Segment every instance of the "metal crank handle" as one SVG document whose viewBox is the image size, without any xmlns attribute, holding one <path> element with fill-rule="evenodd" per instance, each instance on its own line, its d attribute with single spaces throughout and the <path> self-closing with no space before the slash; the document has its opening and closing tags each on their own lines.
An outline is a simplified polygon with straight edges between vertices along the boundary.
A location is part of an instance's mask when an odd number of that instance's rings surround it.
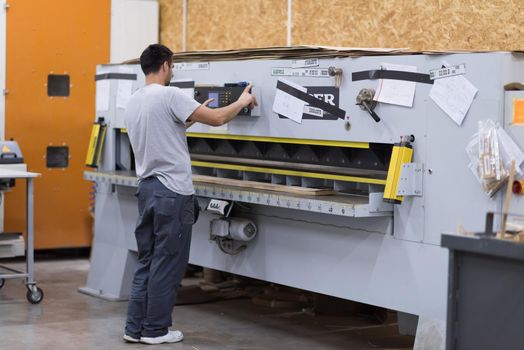
<svg viewBox="0 0 524 350">
<path fill-rule="evenodd" d="M 365 109 L 370 115 L 377 123 L 381 121 L 381 118 L 368 106 L 367 102 L 363 101 L 362 102 L 360 105 L 362 105 Z"/>
</svg>

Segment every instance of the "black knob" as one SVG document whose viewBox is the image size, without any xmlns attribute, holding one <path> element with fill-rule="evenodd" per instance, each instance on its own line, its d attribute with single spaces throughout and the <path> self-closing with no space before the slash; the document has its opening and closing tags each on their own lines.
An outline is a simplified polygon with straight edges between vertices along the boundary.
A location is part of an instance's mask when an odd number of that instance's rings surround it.
<svg viewBox="0 0 524 350">
<path fill-rule="evenodd" d="M 363 101 L 362 104 L 363 105 L 365 109 L 375 121 L 375 122 L 379 122 L 381 121 L 380 117 L 376 114 L 376 112 L 369 107 L 367 102 Z"/>
</svg>

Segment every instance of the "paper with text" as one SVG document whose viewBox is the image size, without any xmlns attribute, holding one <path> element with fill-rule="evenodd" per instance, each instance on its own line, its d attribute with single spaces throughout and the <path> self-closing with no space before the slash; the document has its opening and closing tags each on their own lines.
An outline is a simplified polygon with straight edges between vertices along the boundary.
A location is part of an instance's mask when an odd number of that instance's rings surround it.
<svg viewBox="0 0 524 350">
<path fill-rule="evenodd" d="M 459 75 L 435 80 L 429 96 L 457 125 L 461 126 L 472 103 L 478 90 L 473 84 L 462 75 Z"/>
<path fill-rule="evenodd" d="M 301 123 L 304 110 L 305 105 L 306 106 L 306 102 L 279 89 L 277 89 L 272 109 L 276 113 L 286 117 L 298 123 Z M 306 88 L 285 79 L 278 79 L 283 83 L 303 92 L 307 92 Z"/>
<path fill-rule="evenodd" d="M 415 82 L 390 79 L 380 79 L 374 98 L 375 101 L 409 107 L 412 107 L 415 93 L 416 86 Z M 415 66 L 382 63 L 380 67 L 384 70 L 389 70 L 413 72 L 417 72 L 417 67 Z"/>
</svg>

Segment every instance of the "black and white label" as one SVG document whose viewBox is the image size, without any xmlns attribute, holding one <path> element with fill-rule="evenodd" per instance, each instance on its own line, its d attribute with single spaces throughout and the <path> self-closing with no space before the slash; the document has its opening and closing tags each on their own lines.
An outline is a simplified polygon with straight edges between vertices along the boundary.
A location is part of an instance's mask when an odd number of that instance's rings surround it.
<svg viewBox="0 0 524 350">
<path fill-rule="evenodd" d="M 458 64 L 460 65 L 456 65 L 442 68 L 430 70 L 430 79 L 433 80 L 448 77 L 459 75 L 462 75 L 466 73 L 466 69 L 465 64 Z"/>
<path fill-rule="evenodd" d="M 322 109 L 315 107 L 309 106 L 305 106 L 304 109 L 304 114 L 305 114 L 320 118 L 323 118 L 324 112 Z"/>
<path fill-rule="evenodd" d="M 298 68 L 318 67 L 319 65 L 319 60 L 316 58 L 308 58 L 310 59 L 306 59 L 292 60 L 291 65 L 291 67 L 295 69 Z"/>
<path fill-rule="evenodd" d="M 208 211 L 216 213 L 222 215 L 224 215 L 227 207 L 229 204 L 229 202 L 221 200 L 215 199 L 211 199 L 206 209 Z"/>
<path fill-rule="evenodd" d="M 210 62 L 183 62 L 181 63 L 175 63 L 174 66 L 174 70 L 180 71 L 201 70 L 209 70 L 210 68 Z"/>
<path fill-rule="evenodd" d="M 335 107 L 339 107 L 339 88 L 332 86 L 312 86 L 307 88 L 307 94 L 308 94 L 318 99 Z M 304 111 L 302 119 L 325 120 L 335 120 L 339 119 L 338 117 L 317 107 L 311 106 L 304 106 Z M 279 115 L 280 118 L 286 118 L 280 115 Z"/>
<path fill-rule="evenodd" d="M 306 77 L 329 78 L 328 68 L 297 68 L 297 69 L 285 67 L 273 67 L 271 73 L 272 76 L 289 76 Z"/>
</svg>

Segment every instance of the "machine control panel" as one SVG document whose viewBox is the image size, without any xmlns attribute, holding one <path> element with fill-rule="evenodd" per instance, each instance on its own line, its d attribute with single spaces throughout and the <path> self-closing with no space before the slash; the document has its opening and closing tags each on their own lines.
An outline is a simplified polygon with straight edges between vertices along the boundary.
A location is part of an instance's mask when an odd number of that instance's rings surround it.
<svg viewBox="0 0 524 350">
<path fill-rule="evenodd" d="M 234 86 L 227 86 L 227 84 L 223 87 L 217 86 L 218 87 L 196 86 L 195 89 L 195 98 L 198 102 L 202 103 L 209 99 L 214 99 L 208 105 L 208 107 L 213 108 L 217 108 L 224 107 L 236 101 L 240 96 L 246 87 L 238 84 Z M 239 115 L 248 116 L 252 116 L 252 111 L 246 107 L 240 111 Z"/>
</svg>

